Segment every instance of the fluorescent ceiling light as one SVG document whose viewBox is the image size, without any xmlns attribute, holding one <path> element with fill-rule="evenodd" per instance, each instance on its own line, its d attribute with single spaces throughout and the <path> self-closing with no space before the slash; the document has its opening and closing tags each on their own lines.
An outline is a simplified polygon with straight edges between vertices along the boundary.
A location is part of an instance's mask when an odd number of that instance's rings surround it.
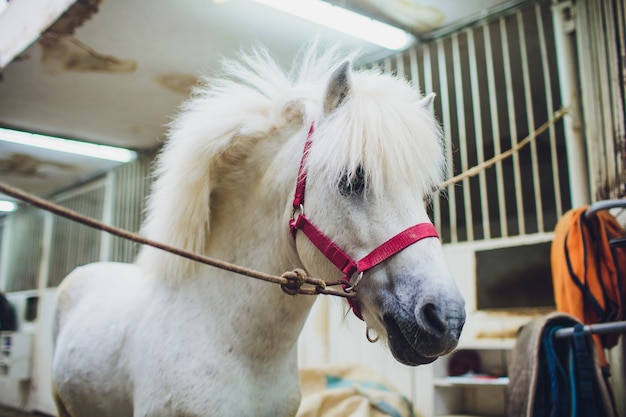
<svg viewBox="0 0 626 417">
<path fill-rule="evenodd" d="M 128 162 L 134 160 L 137 156 L 135 152 L 127 149 L 78 141 L 54 137 L 19 131 L 0 128 L 0 140 L 24 145 L 47 149 L 68 153 L 102 159 L 120 162 Z"/>
<path fill-rule="evenodd" d="M 316 23 L 383 47 L 392 50 L 404 50 L 414 42 L 414 36 L 398 28 L 356 13 L 321 0 L 254 0 L 259 3 Z"/>
<path fill-rule="evenodd" d="M 0 201 L 0 212 L 11 212 L 16 210 L 17 206 L 17 204 L 11 201 L 1 200 Z"/>
</svg>

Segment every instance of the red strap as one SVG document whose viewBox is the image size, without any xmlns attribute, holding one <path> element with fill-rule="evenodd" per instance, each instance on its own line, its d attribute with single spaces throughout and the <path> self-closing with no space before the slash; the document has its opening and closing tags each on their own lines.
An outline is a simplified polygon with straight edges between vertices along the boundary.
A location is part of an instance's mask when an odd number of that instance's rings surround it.
<svg viewBox="0 0 626 417">
<path fill-rule="evenodd" d="M 421 223 L 408 228 L 394 236 L 376 248 L 358 262 L 354 262 L 349 256 L 314 225 L 311 222 L 305 215 L 301 214 L 296 219 L 291 221 L 291 225 L 293 236 L 300 229 L 317 248 L 321 252 L 342 272 L 349 278 L 355 273 L 365 272 L 413 244 L 425 238 L 433 237 L 438 239 L 438 233 L 435 227 L 430 223 Z"/>
<path fill-rule="evenodd" d="M 306 179 L 307 177 L 305 167 L 307 156 L 312 143 L 312 135 L 314 131 L 314 124 L 312 124 L 309 130 L 306 142 L 305 143 L 302 156 L 298 174 L 295 193 L 294 197 L 293 206 L 294 210 L 298 210 L 304 203 L 306 183 Z"/>
<path fill-rule="evenodd" d="M 431 237 L 438 238 L 439 236 L 435 227 L 430 223 L 421 223 L 406 229 L 385 242 L 376 248 L 366 256 L 357 262 L 357 268 L 358 272 L 363 272 L 370 269 L 411 245 L 425 238 Z"/>
<path fill-rule="evenodd" d="M 350 287 L 350 279 L 356 272 L 363 273 L 422 239 L 431 237 L 438 238 L 437 229 L 431 223 L 421 223 L 404 230 L 379 246 L 359 261 L 355 263 L 351 258 L 314 225 L 310 221 L 305 215 L 301 214 L 296 219 L 291 221 L 292 234 L 295 239 L 296 231 L 301 230 L 326 258 L 345 275 L 343 289 Z M 348 297 L 347 301 L 354 313 L 359 319 L 364 320 L 357 300 Z"/>
<path fill-rule="evenodd" d="M 361 320 L 364 321 L 364 319 L 361 312 L 360 306 L 356 298 L 346 298 L 347 301 L 354 315 Z M 342 284 L 342 287 L 345 291 L 348 287 L 352 287 L 349 285 L 349 281 L 345 282 L 347 283 Z"/>
<path fill-rule="evenodd" d="M 349 278 L 357 271 L 357 266 L 355 262 L 322 232 L 315 226 L 310 221 L 306 216 L 301 213 L 295 221 L 292 220 L 291 226 L 295 237 L 295 231 L 301 230 L 309 239 L 325 256 L 328 259 L 342 272 Z"/>
</svg>

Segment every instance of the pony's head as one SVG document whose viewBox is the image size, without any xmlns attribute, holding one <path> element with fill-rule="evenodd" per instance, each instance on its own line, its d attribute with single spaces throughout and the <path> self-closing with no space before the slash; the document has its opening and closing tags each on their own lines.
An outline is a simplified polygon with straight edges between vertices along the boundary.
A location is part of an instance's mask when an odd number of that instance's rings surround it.
<svg viewBox="0 0 626 417">
<path fill-rule="evenodd" d="M 445 163 L 440 129 L 430 110 L 431 96 L 424 98 L 404 80 L 375 70 L 352 71 L 346 57 L 339 58 L 337 51 L 317 52 L 315 47 L 307 49 L 292 72 L 286 74 L 263 49 L 244 56 L 242 60 L 225 62 L 224 76 L 209 79 L 184 106 L 172 124 L 169 136 L 157 163 L 156 176 L 143 230 L 147 237 L 195 252 L 208 254 L 276 274 L 295 267 L 304 267 L 311 276 L 340 279 L 343 275 L 302 232 L 295 232 L 295 244 L 290 233 L 289 222 L 304 145 L 311 125 L 315 126 L 305 160 L 306 196 L 303 211 L 316 227 L 353 260 L 361 259 L 390 238 L 418 223 L 431 225 L 423 203 L 441 179 Z M 403 363 L 413 365 L 427 363 L 455 348 L 465 319 L 464 301 L 446 267 L 439 238 L 430 237 L 418 241 L 366 271 L 356 287 L 356 303 L 368 326 L 388 341 L 394 356 Z M 137 261 L 156 275 L 178 284 L 199 275 L 197 265 L 190 261 L 144 247 Z M 292 309 L 301 308 L 302 301 L 293 300 Z M 271 296 L 288 297 L 276 289 Z"/>
<path fill-rule="evenodd" d="M 433 96 L 422 98 L 406 81 L 375 71 L 350 72 L 349 62 L 345 62 L 336 68 L 327 82 L 314 130 L 310 135 L 310 147 L 305 159 L 306 185 L 306 201 L 302 208 L 310 222 L 355 261 L 363 258 L 390 238 L 416 224 L 425 224 L 432 230 L 424 202 L 441 179 L 444 163 L 441 134 L 430 108 Z M 431 234 L 389 257 L 364 273 L 362 277 L 351 276 L 357 295 L 355 303 L 368 326 L 386 339 L 393 354 L 400 362 L 410 365 L 426 364 L 456 348 L 465 319 L 464 301 L 447 268 L 439 239 Z M 296 236 L 297 251 L 305 267 L 316 276 L 333 276 L 340 267 L 329 262 L 302 232 Z"/>
</svg>

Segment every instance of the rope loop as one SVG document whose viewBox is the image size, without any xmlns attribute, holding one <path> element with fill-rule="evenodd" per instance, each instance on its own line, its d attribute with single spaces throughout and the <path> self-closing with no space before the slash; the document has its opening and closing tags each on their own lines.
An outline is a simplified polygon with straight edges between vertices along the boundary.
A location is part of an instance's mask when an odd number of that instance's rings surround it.
<svg viewBox="0 0 626 417">
<path fill-rule="evenodd" d="M 302 287 L 306 282 L 307 275 L 304 270 L 297 268 L 292 271 L 287 271 L 280 276 L 288 281 L 281 285 L 281 289 L 288 295 L 296 295 L 300 293 Z"/>
</svg>

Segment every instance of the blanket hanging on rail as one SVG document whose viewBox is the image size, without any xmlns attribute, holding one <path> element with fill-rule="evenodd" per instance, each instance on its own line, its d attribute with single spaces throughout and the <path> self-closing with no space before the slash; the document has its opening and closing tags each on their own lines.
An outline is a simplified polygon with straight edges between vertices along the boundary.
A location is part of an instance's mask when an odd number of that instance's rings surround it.
<svg viewBox="0 0 626 417">
<path fill-rule="evenodd" d="M 599 365 L 595 344 L 590 343 L 583 331 L 580 321 L 571 315 L 558 311 L 535 319 L 521 328 L 509 362 L 508 371 L 510 380 L 507 390 L 507 417 L 562 417 L 577 416 L 616 417 L 612 399 L 612 394 Z M 574 326 L 574 336 L 570 338 L 555 339 L 554 334 L 558 329 Z"/>
<path fill-rule="evenodd" d="M 556 225 L 554 238 L 551 249 L 551 262 L 555 301 L 557 310 L 571 314 L 586 324 L 624 320 L 624 303 L 626 299 L 626 248 L 612 248 L 609 243 L 611 239 L 623 237 L 625 232 L 615 218 L 607 211 L 601 211 L 590 217 L 585 217 L 586 206 L 566 212 Z M 615 346 L 620 334 L 609 334 L 604 336 L 594 335 L 594 340 L 602 366 L 607 366 L 603 350 Z"/>
</svg>

